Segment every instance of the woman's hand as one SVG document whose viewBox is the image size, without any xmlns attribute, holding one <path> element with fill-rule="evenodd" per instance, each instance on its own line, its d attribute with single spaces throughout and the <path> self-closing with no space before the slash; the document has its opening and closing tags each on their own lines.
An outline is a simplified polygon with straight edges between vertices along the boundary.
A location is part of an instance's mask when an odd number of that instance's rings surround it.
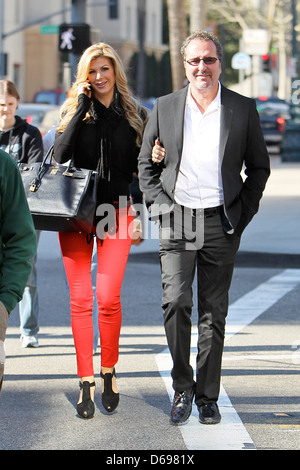
<svg viewBox="0 0 300 470">
<path fill-rule="evenodd" d="M 89 81 L 87 80 L 78 84 L 78 96 L 83 93 L 84 94 L 90 98 L 91 98 L 91 85 Z"/>
<path fill-rule="evenodd" d="M 152 161 L 155 163 L 160 163 L 165 157 L 166 153 L 165 149 L 161 146 L 159 139 L 157 138 L 155 141 L 155 145 L 153 146 L 152 153 Z"/>
<path fill-rule="evenodd" d="M 143 241 L 142 237 L 142 233 L 141 222 L 138 218 L 135 218 L 133 222 L 133 231 L 131 245 L 139 245 Z"/>
</svg>

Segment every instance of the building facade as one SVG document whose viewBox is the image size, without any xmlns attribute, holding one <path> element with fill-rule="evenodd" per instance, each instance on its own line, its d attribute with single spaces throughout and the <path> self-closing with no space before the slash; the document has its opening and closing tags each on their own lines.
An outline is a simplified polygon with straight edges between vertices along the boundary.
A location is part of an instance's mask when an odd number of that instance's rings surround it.
<svg viewBox="0 0 300 470">
<path fill-rule="evenodd" d="M 70 55 L 59 51 L 58 44 L 58 28 L 61 23 L 72 23 L 72 0 L 52 0 L 48 2 L 37 0 L 1 0 L 3 4 L 2 33 L 2 50 L 7 56 L 6 78 L 15 82 L 20 93 L 22 102 L 31 102 L 37 91 L 65 87 L 68 82 L 64 73 Z M 127 71 L 130 66 L 133 56 L 139 52 L 138 17 L 138 0 L 115 0 L 112 4 L 107 0 L 98 1 L 86 0 L 84 9 L 85 21 L 90 27 L 92 43 L 101 41 L 110 43 L 118 52 Z M 145 52 L 150 56 L 154 55 L 159 61 L 169 48 L 162 41 L 163 0 L 145 0 L 145 20 L 144 43 Z"/>
</svg>

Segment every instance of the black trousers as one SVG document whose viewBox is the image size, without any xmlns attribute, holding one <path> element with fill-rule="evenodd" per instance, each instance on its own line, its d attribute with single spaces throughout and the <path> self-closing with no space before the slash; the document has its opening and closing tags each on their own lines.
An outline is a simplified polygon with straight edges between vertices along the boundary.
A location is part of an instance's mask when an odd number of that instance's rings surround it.
<svg viewBox="0 0 300 470">
<path fill-rule="evenodd" d="M 228 295 L 233 273 L 235 257 L 241 240 L 236 234 L 229 235 L 224 231 L 221 219 L 224 215 L 218 214 L 205 218 L 203 214 L 192 217 L 192 224 L 198 223 L 197 239 L 194 243 L 187 243 L 186 237 L 178 238 L 179 229 L 175 227 L 172 218 L 165 223 L 161 221 L 160 236 L 160 256 L 163 292 L 162 304 L 164 316 L 164 323 L 168 345 L 173 361 L 173 367 L 171 372 L 174 390 L 179 392 L 190 389 L 193 382 L 193 368 L 190 363 L 191 329 L 191 318 L 193 303 L 193 293 L 192 289 L 194 278 L 197 271 L 198 323 L 198 351 L 196 361 L 196 387 L 195 402 L 198 406 L 218 400 L 220 387 L 221 369 L 225 328 L 225 322 L 228 310 Z M 170 237 L 166 236 L 169 228 Z"/>
</svg>

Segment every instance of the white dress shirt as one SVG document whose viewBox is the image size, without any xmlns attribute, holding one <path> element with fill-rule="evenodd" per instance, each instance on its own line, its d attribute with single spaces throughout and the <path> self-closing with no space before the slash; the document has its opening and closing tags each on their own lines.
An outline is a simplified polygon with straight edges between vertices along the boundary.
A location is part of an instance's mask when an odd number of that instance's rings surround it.
<svg viewBox="0 0 300 470">
<path fill-rule="evenodd" d="M 219 83 L 219 88 L 217 96 L 208 107 L 203 114 L 199 109 L 191 94 L 190 87 L 188 91 L 185 109 L 184 130 L 182 156 L 174 193 L 175 201 L 179 204 L 193 209 L 215 207 L 223 204 L 223 191 L 221 173 L 221 167 L 219 153 L 220 126 L 221 104 L 221 87 Z"/>
</svg>

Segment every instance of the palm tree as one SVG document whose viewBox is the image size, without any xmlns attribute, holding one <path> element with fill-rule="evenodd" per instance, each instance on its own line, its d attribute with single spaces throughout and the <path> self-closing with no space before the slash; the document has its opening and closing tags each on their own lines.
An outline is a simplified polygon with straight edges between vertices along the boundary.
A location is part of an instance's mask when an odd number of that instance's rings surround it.
<svg viewBox="0 0 300 470">
<path fill-rule="evenodd" d="M 206 9 L 206 0 L 190 0 L 190 31 L 192 32 L 197 30 L 201 30 L 205 29 Z"/>
<path fill-rule="evenodd" d="M 141 98 L 145 98 L 145 77 L 146 57 L 144 45 L 145 37 L 146 10 L 145 0 L 139 0 L 138 5 L 138 37 L 139 47 L 138 58 L 137 81 L 137 95 Z"/>
<path fill-rule="evenodd" d="M 170 49 L 171 65 L 172 77 L 173 91 L 180 89 L 184 83 L 185 75 L 180 50 L 182 42 L 187 35 L 188 28 L 184 2 L 181 0 L 167 0 L 169 25 L 169 35 Z"/>
</svg>

